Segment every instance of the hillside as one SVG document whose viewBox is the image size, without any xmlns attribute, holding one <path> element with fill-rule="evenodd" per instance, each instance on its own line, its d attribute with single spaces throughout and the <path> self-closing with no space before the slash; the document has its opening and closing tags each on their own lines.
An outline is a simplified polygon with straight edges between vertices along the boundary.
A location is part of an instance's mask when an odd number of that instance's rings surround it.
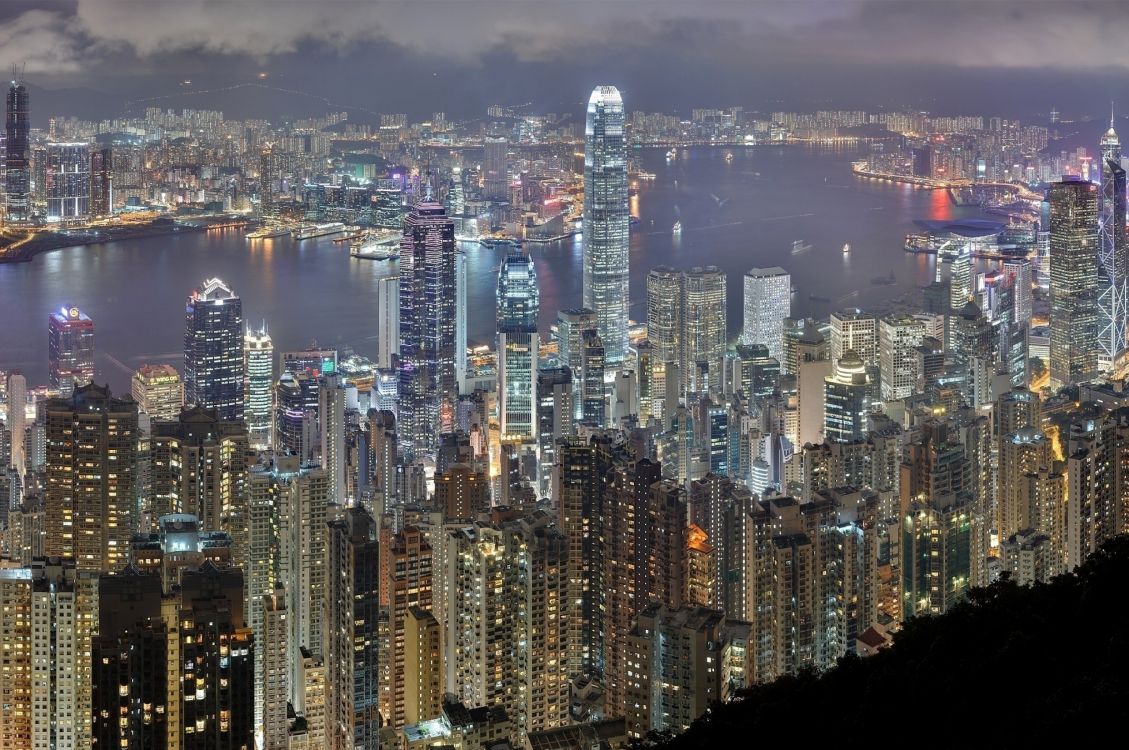
<svg viewBox="0 0 1129 750">
<path fill-rule="evenodd" d="M 787 735 L 804 746 L 824 742 L 847 746 L 974 747 L 1035 747 L 1119 734 L 1129 695 L 1129 620 L 1116 612 L 1129 590 L 1129 536 L 1111 541 L 1073 574 L 1061 576 L 1049 584 L 1024 589 L 1006 581 L 974 592 L 969 600 L 943 616 L 912 620 L 897 637 L 892 648 L 869 659 L 850 658 L 821 676 L 803 674 L 750 690 L 743 701 L 717 707 L 684 734 L 665 743 L 672 750 L 753 744 Z"/>
</svg>

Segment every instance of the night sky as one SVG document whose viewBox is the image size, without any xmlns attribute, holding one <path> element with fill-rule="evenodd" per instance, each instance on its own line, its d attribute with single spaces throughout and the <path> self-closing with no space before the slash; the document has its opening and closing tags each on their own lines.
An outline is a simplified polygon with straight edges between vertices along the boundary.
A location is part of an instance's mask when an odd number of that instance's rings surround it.
<svg viewBox="0 0 1129 750">
<path fill-rule="evenodd" d="M 0 66 L 23 64 L 34 94 L 36 124 L 52 114 L 104 117 L 148 106 L 222 108 L 232 117 L 300 115 L 323 112 L 327 105 L 349 109 L 356 120 L 373 112 L 405 112 L 419 118 L 441 109 L 456 117 L 481 115 L 486 104 L 532 102 L 536 112 L 578 112 L 595 82 L 616 83 L 625 93 L 629 108 L 687 112 L 691 107 L 740 105 L 752 110 L 895 106 L 949 113 L 985 113 L 1036 119 L 1055 105 L 1067 115 L 1098 115 L 1116 98 L 1129 110 L 1129 6 L 1124 2 L 1059 2 L 1048 0 L 844 0 L 783 2 L 692 0 L 409 0 L 1 0 L 0 5 Z M 261 81 L 258 88 L 222 88 Z"/>
</svg>

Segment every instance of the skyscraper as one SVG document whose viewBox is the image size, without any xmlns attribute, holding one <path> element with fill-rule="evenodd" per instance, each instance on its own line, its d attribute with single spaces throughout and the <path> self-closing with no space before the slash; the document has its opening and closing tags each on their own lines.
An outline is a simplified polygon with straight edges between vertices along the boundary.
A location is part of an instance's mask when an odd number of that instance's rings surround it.
<svg viewBox="0 0 1129 750">
<path fill-rule="evenodd" d="M 262 150 L 260 157 L 259 189 L 260 197 L 260 216 L 269 217 L 276 215 L 275 198 L 275 183 L 277 179 L 277 161 L 275 157 L 273 146 L 269 145 Z"/>
<path fill-rule="evenodd" d="M 48 400 L 46 408 L 47 464 L 46 519 L 47 525 L 46 551 L 49 556 L 74 558 L 79 569 L 100 572 L 116 572 L 127 562 L 129 553 L 129 541 L 133 530 L 138 436 L 138 406 L 131 398 L 115 399 L 107 388 L 91 384 L 76 389 L 70 397 Z"/>
<path fill-rule="evenodd" d="M 113 150 L 110 146 L 91 150 L 90 175 L 90 214 L 94 216 L 109 216 L 113 210 Z"/>
<path fill-rule="evenodd" d="M 405 454 L 410 457 L 435 451 L 443 417 L 441 411 L 451 409 L 457 394 L 455 365 L 456 333 L 456 249 L 453 223 L 439 202 L 424 200 L 414 205 L 405 222 L 399 264 L 400 294 L 400 375 L 399 435 Z"/>
<path fill-rule="evenodd" d="M 596 313 L 598 331 L 609 363 L 617 364 L 626 358 L 628 346 L 629 295 L 629 203 L 623 102 L 619 91 L 613 86 L 599 86 L 593 91 L 588 103 L 586 123 L 583 224 L 584 257 L 583 276 L 583 305 Z"/>
<path fill-rule="evenodd" d="M 184 342 L 185 367 L 184 372 L 186 405 L 198 405 L 217 410 L 220 418 L 226 420 L 240 420 L 244 418 L 244 379 L 243 356 L 244 325 L 240 298 L 219 278 L 206 279 L 188 299 L 186 307 L 186 320 Z"/>
<path fill-rule="evenodd" d="M 377 366 L 382 369 L 391 369 L 394 365 L 393 357 L 399 354 L 400 341 L 399 278 L 393 274 L 377 280 L 377 353 L 376 358 Z"/>
<path fill-rule="evenodd" d="M 504 201 L 509 200 L 507 172 L 507 164 L 508 142 L 506 138 L 500 138 L 486 137 L 483 143 L 484 158 L 483 163 L 483 177 L 484 181 L 483 196 L 486 200 L 495 201 Z"/>
<path fill-rule="evenodd" d="M 664 365 L 670 362 L 682 363 L 682 291 L 683 275 L 678 271 L 668 266 L 660 266 L 653 269 L 648 273 L 646 285 L 647 295 L 647 324 L 648 340 L 652 347 L 652 360 L 657 365 Z"/>
<path fill-rule="evenodd" d="M 94 322 L 74 305 L 65 307 L 49 315 L 49 352 L 50 386 L 66 398 L 77 387 L 92 382 L 94 377 Z"/>
<path fill-rule="evenodd" d="M 48 221 L 71 221 L 83 219 L 90 214 L 91 164 L 89 144 L 82 142 L 52 142 L 47 144 L 46 190 Z"/>
<path fill-rule="evenodd" d="M 164 364 L 158 365 L 144 364 L 133 375 L 131 392 L 141 411 L 146 413 L 154 421 L 174 421 L 178 418 L 183 406 L 184 398 L 183 384 L 177 371 L 170 365 Z"/>
<path fill-rule="evenodd" d="M 8 374 L 7 383 L 7 400 L 6 429 L 10 436 L 9 461 L 11 466 L 15 468 L 20 477 L 24 476 L 26 468 L 26 447 L 27 443 L 26 428 L 27 385 L 25 376 L 18 372 L 13 372 Z"/>
<path fill-rule="evenodd" d="M 823 432 L 827 440 L 842 442 L 864 441 L 866 435 L 870 388 L 864 361 L 852 350 L 848 349 L 834 365 L 834 372 L 825 378 L 824 413 Z"/>
<path fill-rule="evenodd" d="M 780 267 L 750 269 L 744 276 L 743 325 L 741 341 L 746 344 L 764 344 L 768 349 L 769 356 L 780 362 L 784 362 L 784 320 L 791 315 L 791 285 L 790 274 Z"/>
<path fill-rule="evenodd" d="M 30 111 L 28 89 L 22 81 L 12 80 L 6 101 L 5 160 L 5 199 L 7 222 L 22 222 L 30 218 L 31 145 L 30 140 Z"/>
<path fill-rule="evenodd" d="M 1104 275 L 1100 301 L 1103 319 L 1099 342 L 1107 360 L 1111 364 L 1126 344 L 1126 315 L 1128 310 L 1126 296 L 1129 291 L 1129 246 L 1126 235 L 1126 173 L 1121 164 L 1121 146 L 1111 115 L 1110 129 L 1101 137 L 1100 148 L 1101 191 L 1099 223 L 1099 258 L 1100 270 Z"/>
<path fill-rule="evenodd" d="M 684 274 L 682 307 L 683 333 L 683 361 L 687 390 L 698 393 L 721 392 L 723 381 L 723 366 L 727 335 L 726 296 L 726 275 L 714 265 L 704 268 L 694 268 Z"/>
<path fill-rule="evenodd" d="M 572 380 L 574 417 L 581 418 L 582 394 L 581 380 L 582 376 L 584 341 L 587 332 L 596 333 L 596 314 L 586 307 L 559 311 L 555 335 L 558 351 L 557 359 L 559 364 L 569 368 Z"/>
<path fill-rule="evenodd" d="M 534 439 L 536 426 L 535 403 L 539 338 L 537 331 L 537 319 L 539 308 L 539 294 L 536 271 L 532 257 L 516 251 L 504 259 L 499 269 L 497 293 L 497 383 L 498 405 L 502 440 L 507 442 L 528 443 Z"/>
<path fill-rule="evenodd" d="M 274 349 L 272 340 L 265 327 L 258 331 L 249 330 L 245 333 L 243 345 L 244 371 L 244 392 L 245 414 L 251 447 L 257 450 L 264 450 L 272 445 L 273 399 L 274 390 L 273 363 Z"/>
<path fill-rule="evenodd" d="M 1100 324 L 1097 297 L 1099 264 L 1098 259 L 1098 185 L 1076 178 L 1066 178 L 1050 186 L 1050 289 L 1051 299 L 1050 322 L 1050 379 L 1053 388 L 1090 380 L 1097 374 L 1099 346 L 1096 338 Z"/>
</svg>

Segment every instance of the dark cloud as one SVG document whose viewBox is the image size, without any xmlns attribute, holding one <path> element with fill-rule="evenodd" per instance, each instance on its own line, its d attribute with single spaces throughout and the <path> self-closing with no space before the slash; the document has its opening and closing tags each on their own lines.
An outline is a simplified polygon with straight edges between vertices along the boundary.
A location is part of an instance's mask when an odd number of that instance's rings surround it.
<svg viewBox="0 0 1129 750">
<path fill-rule="evenodd" d="M 284 83 L 352 107 L 426 112 L 437 108 L 480 110 L 482 102 L 533 99 L 544 109 L 572 108 L 595 80 L 612 80 L 626 89 L 633 106 L 672 108 L 712 104 L 770 105 L 796 99 L 861 104 L 896 96 L 901 104 L 930 98 L 999 102 L 1001 110 L 1042 107 L 1049 101 L 1117 94 L 1129 65 L 1129 15 L 1124 2 L 1062 2 L 1046 0 L 854 0 L 773 2 L 637 0 L 187 0 L 22 0 L 0 4 L 0 64 L 25 63 L 29 77 L 45 86 L 97 87 L 132 98 L 166 92 L 184 77 L 212 86 L 250 79 L 263 68 L 282 89 Z M 1032 82 L 1064 86 L 1062 91 L 1039 90 Z"/>
</svg>

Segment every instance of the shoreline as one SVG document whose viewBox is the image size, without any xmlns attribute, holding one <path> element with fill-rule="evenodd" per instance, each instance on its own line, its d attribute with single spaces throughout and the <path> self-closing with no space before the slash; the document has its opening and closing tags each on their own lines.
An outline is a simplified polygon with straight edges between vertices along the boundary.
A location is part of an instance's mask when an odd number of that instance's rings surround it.
<svg viewBox="0 0 1129 750">
<path fill-rule="evenodd" d="M 75 247 L 100 245 L 117 242 L 166 236 L 188 233 L 206 232 L 210 229 L 235 226 L 231 223 L 217 224 L 206 224 L 181 223 L 175 220 L 164 222 L 139 225 L 93 229 L 90 234 L 69 236 L 55 231 L 41 233 L 25 241 L 10 252 L 8 248 L 0 249 L 0 264 L 28 263 L 39 255 L 58 250 Z M 247 226 L 252 222 L 241 222 L 237 226 Z"/>
</svg>

